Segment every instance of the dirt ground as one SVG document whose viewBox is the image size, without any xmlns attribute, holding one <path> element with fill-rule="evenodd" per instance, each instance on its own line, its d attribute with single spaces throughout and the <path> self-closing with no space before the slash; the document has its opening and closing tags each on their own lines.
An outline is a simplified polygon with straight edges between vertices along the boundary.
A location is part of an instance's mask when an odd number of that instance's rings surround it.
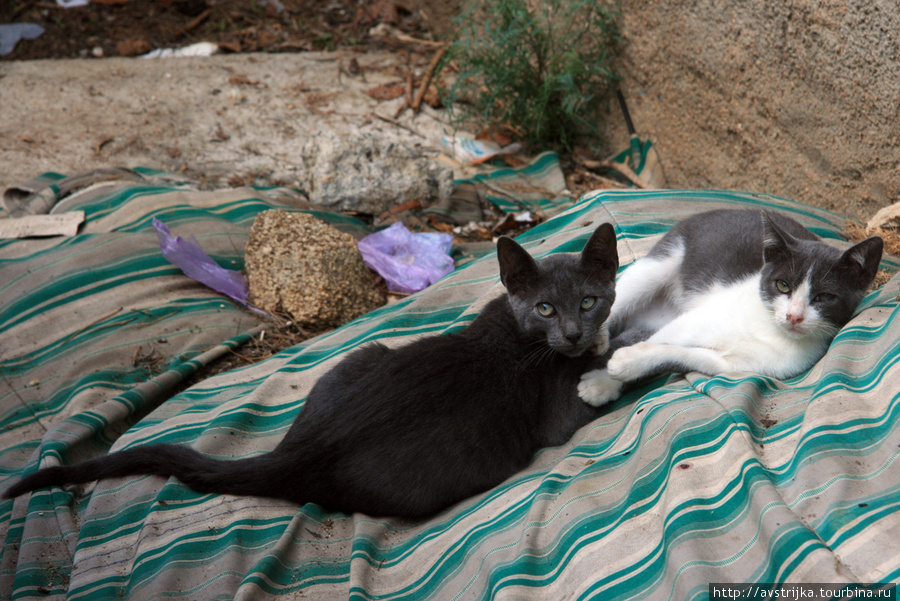
<svg viewBox="0 0 900 601">
<path fill-rule="evenodd" d="M 367 32 L 380 22 L 391 25 L 411 36 L 430 39 L 447 34 L 451 29 L 457 2 L 410 2 L 334 0 L 155 0 L 144 2 L 129 0 L 95 0 L 86 7 L 66 9 L 50 1 L 10 0 L 0 4 L 0 23 L 26 22 L 37 23 L 45 28 L 45 33 L 35 40 L 23 43 L 6 60 L 21 60 L 129 56 L 143 54 L 157 48 L 179 47 L 202 41 L 216 42 L 231 52 L 297 52 L 319 50 L 333 50 L 340 47 L 368 49 L 391 48 L 391 42 L 373 39 Z"/>
<path fill-rule="evenodd" d="M 104 162 L 152 160 L 163 169 L 185 169 L 210 183 L 293 181 L 302 174 L 288 167 L 280 170 L 246 155 L 279 153 L 253 139 L 228 154 L 224 137 L 241 138 L 241 131 L 196 128 L 216 120 L 202 115 L 204 98 L 190 92 L 190 77 L 231 73 L 211 88 L 263 113 L 260 121 L 283 119 L 274 130 L 270 122 L 247 128 L 277 147 L 292 144 L 286 132 L 309 133 L 309 127 L 293 124 L 290 111 L 273 114 L 264 106 L 289 94 L 322 112 L 339 112 L 337 96 L 352 100 L 345 90 L 309 84 L 305 67 L 281 57 L 336 50 L 343 53 L 316 59 L 333 63 L 332 73 L 360 78 L 353 70 L 356 62 L 388 74 L 381 83 L 403 82 L 405 68 L 420 74 L 436 47 L 431 41 L 446 39 L 454 30 L 453 18 L 464 0 L 440 2 L 425 0 L 155 0 L 95 0 L 88 7 L 65 9 L 48 0 L 14 0 L 0 3 L 0 23 L 35 22 L 47 28 L 39 39 L 21 42 L 0 64 L 0 184 L 6 185 L 47 165 L 65 173 Z M 861 221 L 900 198 L 900 8 L 893 0 L 733 4 L 723 8 L 713 0 L 701 0 L 688 7 L 678 0 L 635 0 L 621 5 L 618 71 L 639 132 L 653 140 L 661 155 L 670 188 L 733 189 L 773 194 L 820 206 Z M 166 93 L 184 94 L 183 108 L 130 106 L 156 125 L 151 130 L 125 119 L 111 120 L 102 99 L 127 78 L 167 78 Z M 114 62 L 109 58 L 202 41 L 218 42 L 228 55 L 175 69 Z M 15 86 L 17 60 L 81 58 L 93 68 L 72 64 L 24 68 L 23 77 L 38 81 L 44 72 L 81 87 L 78 94 L 61 85 L 67 105 L 46 97 L 28 110 L 15 105 L 34 102 L 26 81 L 24 97 Z M 612 152 L 627 145 L 627 134 L 618 108 L 610 106 L 604 151 Z M 600 185 L 576 162 L 566 159 L 564 164 L 576 193 Z M 72 144 L 94 145 L 94 156 L 68 146 L 60 129 L 60 113 L 71 124 L 73 110 L 79 117 Z M 401 35 L 372 36 L 378 26 L 389 26 Z M 270 81 L 254 78 L 255 68 L 272 73 Z M 191 134 L 204 137 L 200 142 L 184 143 Z M 28 162 L 37 152 L 42 161 Z"/>
</svg>

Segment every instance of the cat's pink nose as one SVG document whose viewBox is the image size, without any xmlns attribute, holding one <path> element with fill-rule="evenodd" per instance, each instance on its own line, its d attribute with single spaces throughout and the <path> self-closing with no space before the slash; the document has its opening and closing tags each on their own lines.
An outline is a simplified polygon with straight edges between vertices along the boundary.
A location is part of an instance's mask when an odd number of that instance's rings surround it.
<svg viewBox="0 0 900 601">
<path fill-rule="evenodd" d="M 796 325 L 804 321 L 804 317 L 802 315 L 798 315 L 790 313 L 787 315 L 788 319 L 792 325 Z"/>
</svg>

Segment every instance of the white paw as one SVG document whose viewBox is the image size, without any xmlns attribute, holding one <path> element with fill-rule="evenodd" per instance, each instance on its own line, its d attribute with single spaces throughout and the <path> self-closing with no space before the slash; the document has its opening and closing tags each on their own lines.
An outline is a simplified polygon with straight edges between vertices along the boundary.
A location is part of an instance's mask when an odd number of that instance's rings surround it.
<svg viewBox="0 0 900 601">
<path fill-rule="evenodd" d="M 633 381 L 639 379 L 643 375 L 640 368 L 641 364 L 642 355 L 644 355 L 647 344 L 642 342 L 631 346 L 621 348 L 616 351 L 609 360 L 607 365 L 607 369 L 611 377 L 623 382 Z"/>
<path fill-rule="evenodd" d="M 585 402 L 595 407 L 598 407 L 618 398 L 621 394 L 623 382 L 613 379 L 605 369 L 596 369 L 583 374 L 577 388 L 580 398 Z"/>
</svg>

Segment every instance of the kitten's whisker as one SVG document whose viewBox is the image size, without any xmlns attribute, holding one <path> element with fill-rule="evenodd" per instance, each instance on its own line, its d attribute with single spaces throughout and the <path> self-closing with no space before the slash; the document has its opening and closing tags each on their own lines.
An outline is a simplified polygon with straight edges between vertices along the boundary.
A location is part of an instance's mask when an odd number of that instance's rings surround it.
<svg viewBox="0 0 900 601">
<path fill-rule="evenodd" d="M 837 263 L 832 263 L 825 272 L 823 276 L 819 279 L 824 279 L 828 277 L 833 270 L 837 265 Z M 816 264 L 817 264 L 821 261 L 816 260 Z M 812 271 L 812 267 L 811 270 L 809 271 Z"/>
<path fill-rule="evenodd" d="M 553 356 L 555 351 L 547 345 L 546 341 L 538 340 L 531 343 L 529 346 L 537 346 L 522 358 L 522 364 L 526 367 L 536 367 Z"/>
</svg>

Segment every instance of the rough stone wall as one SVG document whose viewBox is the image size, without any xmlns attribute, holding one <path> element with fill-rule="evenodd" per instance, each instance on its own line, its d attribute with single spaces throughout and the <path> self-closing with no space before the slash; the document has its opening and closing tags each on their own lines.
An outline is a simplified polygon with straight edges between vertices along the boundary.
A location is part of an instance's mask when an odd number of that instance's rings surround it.
<svg viewBox="0 0 900 601">
<path fill-rule="evenodd" d="M 832 209 L 853 218 L 864 219 L 882 207 L 900 200 L 900 3 L 895 0 L 793 0 L 782 2 L 763 0 L 630 0 L 623 2 L 621 74 L 637 129 L 653 140 L 661 155 L 670 187 L 735 189 L 774 194 Z M 626 136 L 613 107 L 610 140 L 621 147 Z"/>
</svg>

